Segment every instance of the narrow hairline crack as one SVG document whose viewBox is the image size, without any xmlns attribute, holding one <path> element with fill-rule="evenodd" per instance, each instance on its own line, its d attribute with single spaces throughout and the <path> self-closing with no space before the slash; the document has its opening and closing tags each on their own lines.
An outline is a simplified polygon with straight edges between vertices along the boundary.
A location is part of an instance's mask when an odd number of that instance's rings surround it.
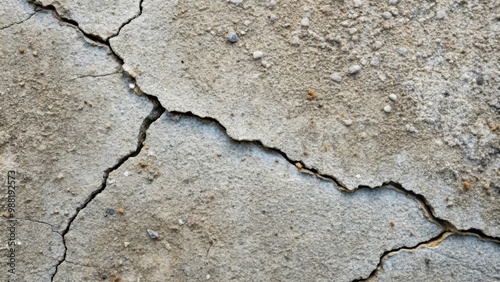
<svg viewBox="0 0 500 282">
<path fill-rule="evenodd" d="M 401 184 L 391 181 L 384 182 L 381 186 L 374 187 L 366 186 L 359 186 L 353 189 L 349 189 L 339 180 L 333 176 L 321 173 L 317 169 L 308 167 L 300 160 L 297 161 L 290 159 L 286 153 L 277 148 L 265 146 L 261 140 L 239 140 L 229 135 L 227 130 L 217 119 L 210 117 L 202 117 L 197 115 L 192 112 L 167 111 L 161 104 L 157 97 L 146 93 L 141 90 L 133 76 L 124 70 L 123 71 L 127 78 L 134 83 L 136 92 L 146 96 L 155 106 L 150 115 L 158 109 L 156 118 L 148 124 L 144 131 L 142 126 L 137 150 L 124 157 L 114 166 L 106 170 L 103 182 L 100 188 L 92 193 L 83 204 L 77 209 L 77 213 L 71 218 L 67 227 L 62 233 L 65 250 L 64 257 L 58 264 L 51 280 L 55 277 L 59 265 L 65 260 L 67 249 L 64 237 L 80 211 L 84 209 L 92 200 L 106 188 L 106 183 L 109 173 L 117 169 L 130 158 L 138 155 L 142 148 L 142 143 L 145 139 L 146 131 L 150 124 L 160 117 L 164 112 L 168 112 L 172 114 L 191 117 L 201 120 L 209 121 L 214 123 L 224 130 L 225 134 L 233 141 L 241 143 L 248 143 L 256 145 L 266 150 L 280 154 L 286 160 L 291 164 L 295 166 L 299 163 L 301 167 L 299 170 L 304 173 L 309 174 L 326 181 L 332 182 L 339 191 L 347 193 L 354 193 L 359 190 L 366 189 L 376 190 L 377 189 L 393 189 L 416 201 L 423 211 L 426 218 L 430 221 L 440 226 L 443 231 L 435 237 L 423 242 L 418 243 L 413 247 L 407 247 L 405 246 L 392 250 L 385 251 L 380 257 L 379 264 L 367 278 L 362 278 L 354 281 L 364 281 L 371 278 L 378 270 L 385 257 L 402 250 L 414 250 L 423 246 L 428 246 L 441 241 L 445 238 L 451 235 L 466 235 L 475 236 L 484 241 L 496 242 L 500 244 L 500 238 L 489 236 L 477 229 L 459 230 L 450 222 L 435 216 L 433 208 L 424 196 L 413 191 L 405 189 Z M 102 44 L 108 47 L 113 55 L 120 63 L 123 69 L 124 61 L 112 48 L 109 40 L 114 37 L 118 36 L 122 28 L 138 17 L 142 14 L 142 4 L 144 0 L 140 0 L 140 13 L 121 26 L 116 34 L 105 40 L 98 36 L 87 33 L 81 29 L 76 21 L 64 18 L 60 16 L 57 10 L 53 5 L 45 6 L 35 3 L 33 4 L 43 9 L 52 11 L 56 19 L 73 27 L 81 32 L 83 36 L 95 44 Z M 147 120 L 148 116 L 143 123 Z"/>
<path fill-rule="evenodd" d="M 30 13 L 30 16 L 20 21 L 12 23 L 3 27 L 0 27 L 0 31 L 6 29 L 7 29 L 15 25 L 21 24 L 30 19 L 36 14 L 37 14 L 38 11 L 35 10 L 31 15 Z"/>
</svg>

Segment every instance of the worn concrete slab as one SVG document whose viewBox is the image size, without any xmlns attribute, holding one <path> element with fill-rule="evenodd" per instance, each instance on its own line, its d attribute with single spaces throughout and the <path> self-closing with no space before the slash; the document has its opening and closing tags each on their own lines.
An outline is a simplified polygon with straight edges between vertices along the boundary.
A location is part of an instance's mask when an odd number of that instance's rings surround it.
<svg viewBox="0 0 500 282">
<path fill-rule="evenodd" d="M 78 215 L 66 237 L 68 249 L 66 260 L 59 268 L 55 281 L 62 281 L 70 275 L 80 281 L 97 279 L 101 276 L 120 277 L 121 281 L 205 281 L 207 277 L 216 281 L 304 281 L 347 281 L 368 276 L 378 263 L 382 252 L 405 246 L 412 246 L 436 236 L 442 231 L 439 226 L 428 221 L 415 201 L 396 191 L 387 189 L 377 190 L 364 189 L 352 194 L 338 191 L 334 184 L 301 172 L 279 155 L 252 144 L 238 143 L 229 139 L 221 128 L 212 123 L 204 123 L 195 118 L 166 115 L 150 126 L 144 149 L 137 157 L 130 159 L 110 175 L 106 189 Z M 158 239 L 149 238 L 147 228 L 158 234 Z"/>
<path fill-rule="evenodd" d="M 474 236 L 464 236 L 454 235 L 447 238 L 441 243 L 434 247 L 425 247 L 410 251 L 402 251 L 394 254 L 383 261 L 382 267 L 370 281 L 482 281 L 500 281 L 500 244 L 493 242 L 485 242 Z"/>
<path fill-rule="evenodd" d="M 500 235 L 499 220 L 500 168 L 498 127 L 500 123 L 498 90 L 500 86 L 498 33 L 500 26 L 497 18 L 500 8 L 497 2 L 470 1 L 466 2 L 448 1 L 433 2 L 411 1 L 242 1 L 238 4 L 224 1 L 170 1 L 148 0 L 143 3 L 143 14 L 123 28 L 119 36 L 111 40 L 111 46 L 125 62 L 124 68 L 137 79 L 142 90 L 159 98 L 168 110 L 182 111 L 215 118 L 225 126 L 232 137 L 242 140 L 261 140 L 266 146 L 278 148 L 294 160 L 302 160 L 308 166 L 335 177 L 350 189 L 363 185 L 378 186 L 387 181 L 393 181 L 426 197 L 435 210 L 437 216 L 451 221 L 460 229 L 476 228 L 496 236 Z M 239 37 L 235 44 L 228 41 L 232 33 Z"/>
<path fill-rule="evenodd" d="M 4 240 L 10 237 L 11 231 L 9 234 L 3 233 L 0 251 L 2 258 L 2 269 L 0 277 L 3 281 L 50 281 L 51 275 L 55 272 L 56 266 L 63 257 L 65 249 L 61 234 L 55 232 L 49 224 L 18 218 L 13 221 L 9 221 L 3 217 L 0 220 L 3 231 L 9 228 L 14 228 L 15 240 Z M 15 272 L 16 276 L 12 275 L 8 276 L 9 271 Z M 11 248 L 16 250 L 10 253 Z M 11 256 L 15 260 L 10 260 Z M 13 266 L 9 265 L 13 262 Z"/>
<path fill-rule="evenodd" d="M 108 47 L 89 42 L 73 27 L 61 23 L 48 12 L 39 12 L 25 22 L 0 30 L 0 40 L 5 43 L 0 46 L 0 67 L 3 74 L 0 79 L 0 127 L 0 169 L 3 180 L 9 170 L 15 170 L 18 176 L 17 187 L 18 206 L 17 217 L 46 222 L 53 225 L 58 232 L 64 230 L 71 216 L 75 214 L 77 209 L 93 191 L 98 189 L 103 181 L 104 172 L 127 154 L 136 150 L 139 130 L 143 120 L 153 108 L 146 98 L 137 96 L 129 87 L 121 73 L 120 64 L 111 54 Z"/>
<path fill-rule="evenodd" d="M 140 0 L 102 0 L 98 2 L 89 1 L 67 0 L 31 0 L 35 3 L 44 6 L 53 6 L 62 17 L 78 23 L 78 25 L 85 33 L 93 35 L 105 40 L 112 36 L 117 35 L 121 27 L 140 14 Z"/>
</svg>

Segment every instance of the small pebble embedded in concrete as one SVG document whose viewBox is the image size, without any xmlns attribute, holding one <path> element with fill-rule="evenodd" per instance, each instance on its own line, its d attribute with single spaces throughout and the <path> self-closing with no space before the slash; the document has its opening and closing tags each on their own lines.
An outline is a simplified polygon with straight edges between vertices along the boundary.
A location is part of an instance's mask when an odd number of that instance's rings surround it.
<svg viewBox="0 0 500 282">
<path fill-rule="evenodd" d="M 397 5 L 399 1 L 400 0 L 389 0 L 389 4 L 392 5 Z"/>
<path fill-rule="evenodd" d="M 390 100 L 395 101 L 397 100 L 397 95 L 395 94 L 390 94 L 389 97 Z"/>
<path fill-rule="evenodd" d="M 304 27 L 308 27 L 310 23 L 310 22 L 309 18 L 306 17 L 301 20 L 301 25 Z"/>
<path fill-rule="evenodd" d="M 134 89 L 135 88 L 135 84 L 131 83 L 130 82 L 129 87 L 130 89 Z"/>
<path fill-rule="evenodd" d="M 387 106 L 384 106 L 383 110 L 387 113 L 391 112 L 392 108 L 390 105 L 385 105 Z"/>
<path fill-rule="evenodd" d="M 253 52 L 253 58 L 255 59 L 259 59 L 263 57 L 264 53 L 261 51 L 257 51 Z"/>
<path fill-rule="evenodd" d="M 439 9 L 436 13 L 436 18 L 437 20 L 441 20 L 445 18 L 446 16 L 446 11 L 442 9 L 440 11 Z"/>
<path fill-rule="evenodd" d="M 344 125 L 349 126 L 351 126 L 353 123 L 353 121 L 349 119 L 347 119 L 343 121 Z"/>
<path fill-rule="evenodd" d="M 361 69 L 362 68 L 358 65 L 353 65 L 355 66 L 351 66 L 348 70 L 348 71 L 350 74 L 354 74 L 358 73 Z"/>
<path fill-rule="evenodd" d="M 402 56 L 406 56 L 408 51 L 407 48 L 403 47 L 402 47 L 398 49 L 397 53 Z"/>
<path fill-rule="evenodd" d="M 388 11 L 386 11 L 382 13 L 382 17 L 385 19 L 390 19 L 392 18 L 392 14 Z"/>
<path fill-rule="evenodd" d="M 228 38 L 228 41 L 231 43 L 236 43 L 238 41 L 238 37 L 236 33 L 231 33 Z"/>
<path fill-rule="evenodd" d="M 158 233 L 155 231 L 148 229 L 147 230 L 147 231 L 149 235 L 152 239 L 158 239 L 159 237 Z"/>
<path fill-rule="evenodd" d="M 108 210 L 107 208 L 105 212 L 107 217 L 109 215 L 113 215 L 115 214 L 115 210 L 111 208 L 108 208 Z"/>
<path fill-rule="evenodd" d="M 341 74 L 339 72 L 335 72 L 333 73 L 332 73 L 330 77 L 332 81 L 337 82 L 337 83 L 341 82 Z"/>
</svg>

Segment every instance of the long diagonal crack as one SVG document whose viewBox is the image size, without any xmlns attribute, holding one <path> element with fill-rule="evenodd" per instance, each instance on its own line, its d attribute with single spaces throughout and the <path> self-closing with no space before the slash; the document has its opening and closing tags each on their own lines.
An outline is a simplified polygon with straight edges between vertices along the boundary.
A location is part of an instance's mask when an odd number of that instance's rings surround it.
<svg viewBox="0 0 500 282">
<path fill-rule="evenodd" d="M 175 115 L 193 117 L 199 120 L 213 123 L 220 127 L 226 134 L 230 138 L 236 142 L 252 144 L 257 146 L 265 150 L 277 153 L 292 165 L 296 166 L 301 172 L 308 174 L 326 181 L 334 183 L 336 188 L 345 193 L 354 193 L 359 190 L 366 189 L 393 189 L 414 200 L 418 203 L 427 219 L 441 227 L 443 231 L 435 237 L 411 247 L 404 246 L 393 250 L 386 250 L 381 256 L 377 266 L 367 278 L 360 278 L 352 281 L 365 281 L 373 277 L 381 266 L 384 258 L 398 252 L 405 250 L 415 250 L 421 247 L 426 247 L 436 246 L 450 235 L 475 236 L 484 241 L 494 242 L 500 244 L 500 238 L 485 235 L 481 230 L 474 229 L 464 230 L 459 230 L 449 221 L 436 217 L 433 208 L 424 196 L 413 191 L 405 189 L 401 184 L 391 181 L 384 182 L 383 185 L 375 187 L 364 186 L 360 186 L 354 189 L 349 189 L 337 178 L 333 176 L 321 173 L 317 169 L 309 167 L 301 160 L 293 160 L 284 152 L 277 148 L 267 146 L 263 144 L 261 140 L 239 140 L 234 138 L 228 134 L 226 128 L 216 119 L 209 117 L 201 117 L 191 112 L 186 112 L 170 111 L 170 113 Z M 67 248 L 64 238 L 78 214 L 82 210 L 99 194 L 106 188 L 106 181 L 110 172 L 114 171 L 130 158 L 139 154 L 142 148 L 146 136 L 146 132 L 150 124 L 160 117 L 162 113 L 166 111 L 159 101 L 157 97 L 144 93 L 135 82 L 135 79 L 129 73 L 124 72 L 130 81 L 134 82 L 136 86 L 135 91 L 139 94 L 144 95 L 149 98 L 155 107 L 149 116 L 145 118 L 139 134 L 139 139 L 137 149 L 129 154 L 120 159 L 118 163 L 104 172 L 104 179 L 100 188 L 93 192 L 77 210 L 76 214 L 72 216 L 66 228 L 62 233 L 65 252 L 63 259 L 59 262 L 58 266 L 65 260 Z M 47 10 L 52 11 L 54 15 L 58 20 L 75 28 L 81 32 L 85 38 L 97 44 L 102 44 L 107 46 L 116 59 L 123 66 L 124 60 L 114 52 L 110 44 L 109 39 L 118 35 L 123 27 L 142 14 L 142 6 L 143 0 L 140 1 L 140 12 L 122 25 L 117 33 L 106 40 L 104 40 L 98 36 L 84 32 L 75 21 L 61 17 L 54 6 L 43 6 L 39 4 L 34 4 L 43 10 Z M 53 275 L 52 278 L 57 274 L 57 266 L 56 271 Z"/>
<path fill-rule="evenodd" d="M 65 229 L 60 233 L 62 237 L 63 243 L 65 249 L 63 257 L 58 263 L 55 268 L 55 270 L 51 278 L 52 282 L 57 273 L 58 267 L 65 261 L 67 252 L 67 248 L 65 238 L 70 229 L 72 224 L 82 210 L 86 208 L 95 198 L 95 197 L 101 193 L 106 189 L 108 177 L 110 173 L 117 169 L 124 163 L 128 160 L 138 155 L 141 151 L 144 145 L 144 142 L 146 138 L 147 131 L 151 124 L 155 121 L 162 115 L 165 110 L 161 105 L 158 100 L 154 97 L 148 95 L 146 96 L 154 106 L 152 110 L 148 116 L 144 118 L 139 131 L 138 138 L 137 146 L 135 150 L 120 158 L 116 164 L 109 168 L 104 171 L 103 180 L 99 188 L 92 192 L 79 207 L 77 207 L 75 214 L 70 218 L 68 223 Z"/>
</svg>

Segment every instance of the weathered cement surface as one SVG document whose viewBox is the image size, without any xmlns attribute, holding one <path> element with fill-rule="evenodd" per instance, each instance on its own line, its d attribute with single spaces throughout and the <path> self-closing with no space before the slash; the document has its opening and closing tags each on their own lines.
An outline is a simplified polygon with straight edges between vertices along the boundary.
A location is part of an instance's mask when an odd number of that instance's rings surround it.
<svg viewBox="0 0 500 282">
<path fill-rule="evenodd" d="M 15 253 L 16 257 L 15 266 L 17 281 L 50 281 L 50 277 L 55 271 L 57 263 L 63 258 L 64 251 L 64 247 L 61 235 L 53 230 L 51 226 L 47 224 L 23 219 L 17 219 L 15 226 L 16 230 Z M 4 238 L 8 238 L 3 232 L 2 245 L 0 251 L 2 258 L 2 270 L 0 277 L 3 281 L 14 281 L 13 276 L 8 280 L 6 275 L 8 270 L 7 261 L 8 249 L 13 248 L 13 245 L 8 245 Z M 0 222 L 2 229 L 6 230 L 10 225 L 5 218 L 1 218 Z"/>
<path fill-rule="evenodd" d="M 59 14 L 65 18 L 77 22 L 79 27 L 86 33 L 97 36 L 105 41 L 111 36 L 116 35 L 121 27 L 129 21 L 139 15 L 140 11 L 139 4 L 141 0 L 109 0 L 89 1 L 67 0 L 32 0 L 32 2 L 46 6 L 51 6 L 55 7 Z"/>
<path fill-rule="evenodd" d="M 242 144 L 230 140 L 222 129 L 211 123 L 204 123 L 194 118 L 165 115 L 150 127 L 144 149 L 137 157 L 130 159 L 109 176 L 107 188 L 76 218 L 66 238 L 68 253 L 56 276 L 56 281 L 62 281 L 70 275 L 81 281 L 92 280 L 104 274 L 110 277 L 118 276 L 124 281 L 205 281 L 208 274 L 215 281 L 347 281 L 368 276 L 378 263 L 382 252 L 404 246 L 412 246 L 436 236 L 443 230 L 426 219 L 415 201 L 394 190 L 361 190 L 352 194 L 339 191 L 333 184 L 301 172 L 277 154 L 251 144 Z M 159 233 L 158 241 L 148 237 L 147 228 Z M 117 212 L 109 216 L 108 208 Z"/>
<path fill-rule="evenodd" d="M 360 185 L 377 186 L 387 181 L 394 181 L 426 197 L 434 208 L 437 216 L 451 221 L 460 229 L 478 228 L 491 235 L 500 235 L 500 171 L 498 127 L 500 123 L 499 22 L 500 4 L 496 1 L 403 1 L 393 6 L 387 1 L 279 1 L 275 4 L 249 0 L 237 5 L 224 1 L 173 1 L 145 0 L 142 15 L 123 28 L 119 36 L 111 39 L 111 46 L 125 62 L 125 70 L 138 79 L 138 83 L 144 92 L 157 96 L 168 110 L 182 111 L 215 118 L 227 128 L 230 135 L 237 139 L 261 140 L 266 146 L 278 148 L 295 160 L 302 160 L 308 166 L 335 177 L 350 189 Z M 239 42 L 232 44 L 227 41 L 230 32 L 239 34 Z M 349 69 L 357 64 L 362 69 L 356 74 L 350 74 Z M 263 51 L 263 58 L 254 60 L 254 51 Z M 390 94 L 395 94 L 396 102 L 389 99 Z"/>
<path fill-rule="evenodd" d="M 152 105 L 143 97 L 139 97 L 130 90 L 121 72 L 120 63 L 111 55 L 108 46 L 99 46 L 89 42 L 73 27 L 62 24 L 50 13 L 40 11 L 25 21 L 0 30 L 0 67 L 2 74 L 0 78 L 0 170 L 2 177 L 2 196 L 7 194 L 6 177 L 9 170 L 16 170 L 16 213 L 14 217 L 48 223 L 44 225 L 23 220 L 23 227 L 17 231 L 23 244 L 18 247 L 20 261 L 18 281 L 48 281 L 49 273 L 61 258 L 62 235 L 50 231 L 49 224 L 59 233 L 66 228 L 69 220 L 90 194 L 101 186 L 105 170 L 113 166 L 123 157 L 136 149 L 139 130 L 143 120 L 152 109 Z M 4 14 L 20 14 L 15 18 L 24 19 L 33 11 L 32 7 L 23 4 L 12 10 L 9 4 Z M 6 201 L 2 201 L 2 216 L 8 216 Z M 0 277 L 6 278 L 7 270 L 2 269 Z M 2 235 L 2 247 L 6 242 L 7 236 Z M 2 17 L 1 25 L 9 24 Z M 24 13 L 18 11 L 21 7 L 25 8 Z"/>
<path fill-rule="evenodd" d="M 17 170 L 17 281 L 67 281 L 201 281 L 257 281 L 284 280 L 347 281 L 370 276 L 384 252 L 419 245 L 417 249 L 391 252 L 371 279 L 408 281 L 417 276 L 429 281 L 446 280 L 445 273 L 464 281 L 475 273 L 480 280 L 498 279 L 498 245 L 467 237 L 450 237 L 435 248 L 440 240 L 432 239 L 443 230 L 426 218 L 414 198 L 391 189 L 361 190 L 351 193 L 340 192 L 334 184 L 297 169 L 275 151 L 247 142 L 231 141 L 220 127 L 196 118 L 166 114 L 150 128 L 146 146 L 136 158 L 123 159 L 136 150 L 139 128 L 153 105 L 130 90 L 130 77 L 122 75 L 121 61 L 112 51 L 125 58 L 124 70 L 137 78 L 143 91 L 158 96 L 166 108 L 217 118 L 234 138 L 257 140 L 340 180 L 347 188 L 393 181 L 424 195 L 435 208 L 435 213 L 461 228 L 475 227 L 497 237 L 500 231 L 498 196 L 500 159 L 498 155 L 499 87 L 498 55 L 499 1 L 388 1 L 299 1 L 260 2 L 248 0 L 239 5 L 218 1 L 146 1 L 140 17 L 138 2 L 92 5 L 85 3 L 40 0 L 42 5 L 53 5 L 63 18 L 76 22 L 81 30 L 104 43 L 125 24 L 119 37 L 111 40 L 111 47 L 91 41 L 55 14 L 39 11 L 24 1 L 10 1 L 0 7 L 0 160 L 0 175 Z M 2 219 L 0 254 L 6 258 L 7 221 Z M 98 190 L 109 167 L 120 166 L 109 176 L 105 190 Z M 423 272 L 421 255 L 425 250 L 425 258 L 437 256 Z M 232 45 L 227 42 L 229 32 L 237 32 L 240 41 Z M 255 50 L 263 51 L 263 58 L 253 60 Z M 159 239 L 151 239 L 147 228 L 159 234 Z M 5 201 L 1 204 L 3 217 L 7 217 Z M 443 254 L 457 261 L 438 260 Z M 466 264 L 467 255 L 477 261 Z M 6 281 L 6 267 L 0 277 Z"/>
<path fill-rule="evenodd" d="M 4 3 L 2 3 L 2 9 L 0 9 L 0 30 L 7 28 L 17 23 L 20 23 L 27 19 L 35 13 L 34 6 L 26 2 L 22 1 L 7 1 Z"/>
<path fill-rule="evenodd" d="M 484 242 L 473 236 L 462 236 L 454 235 L 449 237 L 436 247 L 425 247 L 410 251 L 402 251 L 391 256 L 383 261 L 382 269 L 379 269 L 375 277 L 369 281 L 479 281 L 500 281 L 500 244 L 492 242 Z"/>
</svg>

